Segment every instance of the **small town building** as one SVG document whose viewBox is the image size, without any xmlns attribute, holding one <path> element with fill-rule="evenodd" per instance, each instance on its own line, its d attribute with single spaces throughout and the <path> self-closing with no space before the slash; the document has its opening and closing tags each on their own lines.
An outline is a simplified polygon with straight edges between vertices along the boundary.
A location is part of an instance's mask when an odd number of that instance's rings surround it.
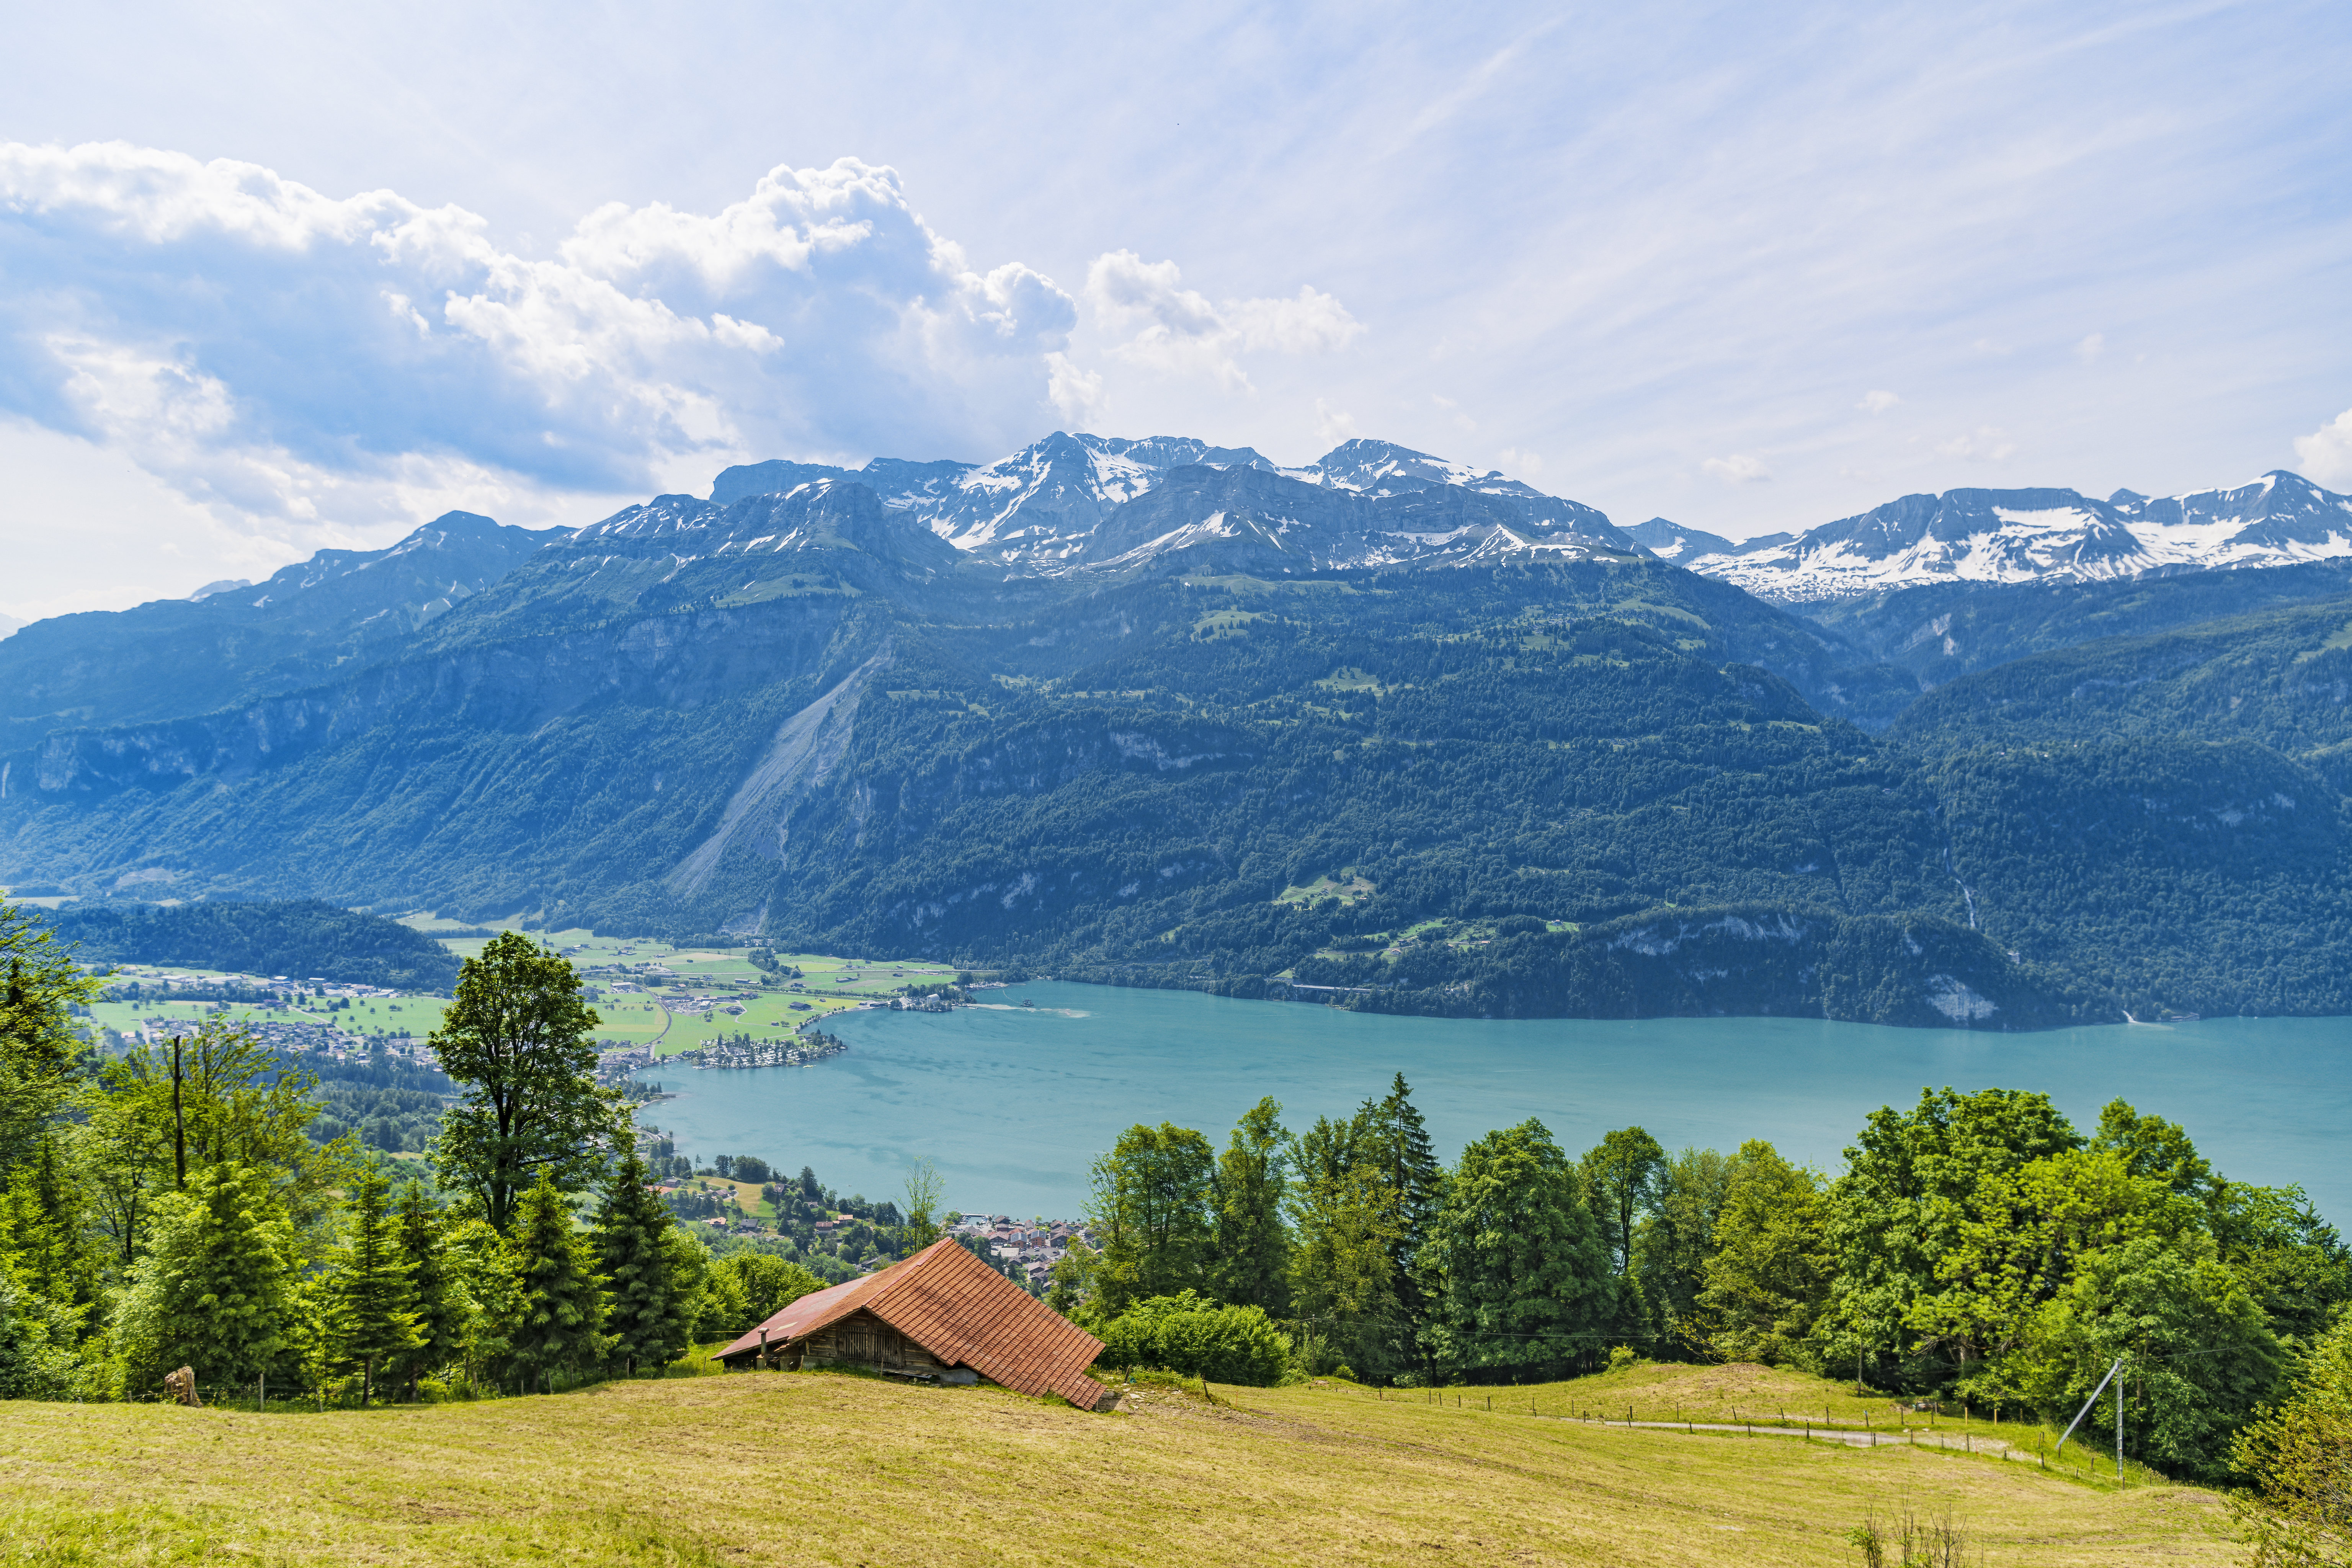
<svg viewBox="0 0 2352 1568">
<path fill-rule="evenodd" d="M 989 1267 L 953 1238 L 944 1238 L 914 1256 L 866 1278 L 800 1298 L 715 1354 L 730 1371 L 848 1363 L 901 1376 L 967 1383 L 984 1380 L 1035 1397 L 1053 1393 L 1085 1410 L 1108 1409 L 1118 1395 L 1086 1374 L 1104 1345 Z"/>
</svg>

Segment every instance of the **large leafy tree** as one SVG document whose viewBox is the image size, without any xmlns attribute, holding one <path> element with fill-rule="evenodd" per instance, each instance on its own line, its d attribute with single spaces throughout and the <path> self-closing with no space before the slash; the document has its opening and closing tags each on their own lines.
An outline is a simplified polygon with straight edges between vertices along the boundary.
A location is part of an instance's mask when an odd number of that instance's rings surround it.
<svg viewBox="0 0 2352 1568">
<path fill-rule="evenodd" d="M 1698 1300 L 1717 1244 L 1717 1227 L 1733 1163 L 1717 1151 L 1687 1148 L 1662 1163 L 1653 1194 L 1650 1213 L 1636 1227 L 1632 1272 L 1636 1296 L 1648 1314 L 1644 1331 L 1661 1353 L 1689 1355 L 1698 1352 L 1705 1334 Z"/>
<path fill-rule="evenodd" d="M 338 1360 L 360 1372 L 362 1407 L 371 1403 L 377 1375 L 411 1354 L 420 1346 L 413 1288 L 414 1264 L 398 1244 L 397 1224 L 388 1203 L 389 1184 L 381 1173 L 372 1168 L 362 1171 L 353 1185 L 348 1237 L 336 1278 Z"/>
<path fill-rule="evenodd" d="M 1654 1207 L 1666 1163 L 1664 1150 L 1641 1127 L 1612 1131 L 1580 1162 L 1580 1174 L 1587 1202 L 1611 1257 L 1612 1269 L 1622 1279 L 1631 1271 L 1637 1224 Z"/>
<path fill-rule="evenodd" d="M 1468 1145 L 1444 1187 L 1428 1250 L 1430 1275 L 1441 1292 L 1433 1338 L 1446 1362 L 1474 1377 L 1557 1373 L 1598 1348 L 1606 1333 L 1612 1308 L 1612 1272 L 1600 1228 L 1584 1205 L 1574 1167 L 1541 1122 L 1532 1119 L 1514 1128 L 1490 1133 Z"/>
<path fill-rule="evenodd" d="M 1215 1259 L 1212 1282 L 1216 1294 L 1230 1305 L 1256 1306 L 1278 1316 L 1288 1309 L 1290 1240 L 1284 1212 L 1288 1187 L 1285 1147 L 1288 1137 L 1280 1123 L 1281 1106 L 1269 1096 L 1245 1112 L 1230 1135 L 1228 1148 L 1220 1157 L 1215 1180 Z"/>
<path fill-rule="evenodd" d="M 1814 1173 L 1788 1163 L 1768 1142 L 1749 1141 L 1726 1163 L 1722 1195 L 1696 1305 L 1705 1345 L 1719 1360 L 1802 1365 L 1811 1359 L 1810 1342 L 1828 1291 L 1831 1266 L 1822 1182 Z"/>
<path fill-rule="evenodd" d="M 1295 1229 L 1290 1283 L 1293 1312 L 1359 1374 L 1381 1374 L 1399 1368 L 1402 1322 L 1395 1251 L 1403 1230 L 1395 1193 L 1369 1162 L 1336 1166 L 1318 1163 L 1291 1186 L 1290 1215 Z"/>
<path fill-rule="evenodd" d="M 1137 1123 L 1121 1135 L 1111 1152 L 1094 1162 L 1089 1215 L 1104 1243 L 1095 1276 L 1098 1310 L 1114 1316 L 1134 1300 L 1202 1287 L 1213 1239 L 1211 1197 L 1215 1159 L 1208 1141 L 1200 1132 L 1164 1122 L 1157 1127 Z"/>
<path fill-rule="evenodd" d="M 2255 1568 L 2330 1568 L 2352 1557 L 2352 1317 L 2346 1317 L 2315 1341 L 2305 1355 L 2291 1396 L 2251 1423 L 2233 1439 L 2231 1458 L 2237 1471 L 2252 1481 L 2257 1495 L 2239 1504 L 2253 1544 Z"/>
<path fill-rule="evenodd" d="M 168 1194 L 156 1203 L 152 1245 L 133 1272 L 131 1287 L 116 1311 L 115 1326 L 130 1392 L 150 1393 L 165 1370 L 184 1362 L 203 1383 L 244 1385 L 266 1371 L 287 1341 L 296 1241 L 268 1174 L 256 1167 L 223 1162 L 191 1174 L 186 1191 Z"/>
<path fill-rule="evenodd" d="M 215 1016 L 174 1047 L 140 1047 L 102 1066 L 78 1101 L 83 1122 L 79 1140 L 79 1162 L 96 1221 L 123 1265 L 135 1261 L 154 1198 L 177 1187 L 183 1158 L 189 1172 L 226 1160 L 266 1171 L 282 1211 L 314 1257 L 328 1244 L 327 1221 L 352 1171 L 356 1150 L 348 1139 L 321 1146 L 308 1136 L 318 1110 L 315 1076 L 290 1067 L 246 1026 Z"/>
<path fill-rule="evenodd" d="M 479 957 L 466 961 L 443 1027 L 430 1037 L 443 1070 L 465 1090 L 446 1116 L 433 1160 L 443 1184 L 472 1194 L 488 1222 L 503 1235 L 510 1229 L 521 1194 L 542 1176 L 560 1192 L 586 1185 L 602 1163 L 601 1145 L 616 1126 L 616 1100 L 594 1083 L 595 1046 L 590 1035 L 601 1020 L 581 997 L 582 984 L 569 961 L 512 931 L 488 941 Z"/>
<path fill-rule="evenodd" d="M 603 1361 L 611 1342 L 604 1331 L 607 1308 L 589 1237 L 574 1234 L 571 1210 L 545 1168 L 517 1205 L 509 1243 L 515 1288 L 504 1344 L 507 1364 L 524 1388 L 541 1387 L 551 1372 L 586 1370 Z"/>
<path fill-rule="evenodd" d="M 1824 1352 L 1843 1367 L 1852 1357 L 1890 1364 L 1898 1377 L 1916 1384 L 1937 1384 L 1950 1373 L 1949 1361 L 1932 1346 L 1924 1347 L 1912 1314 L 1921 1301 L 1940 1292 L 1937 1268 L 1959 1246 L 1975 1210 L 1980 1182 L 2010 1174 L 2035 1161 L 2081 1145 L 2083 1140 L 2044 1094 L 1997 1089 L 1962 1094 L 1948 1089 L 1925 1091 L 1909 1113 L 1885 1107 L 1870 1114 L 1855 1145 L 1846 1150 L 1847 1172 L 1830 1191 L 1829 1237 L 1836 1259 L 1831 1311 L 1817 1336 Z"/>
<path fill-rule="evenodd" d="M 101 986 L 98 975 L 83 973 L 35 907 L 0 901 L 0 1175 L 9 1172 L 34 1153 L 49 1122 L 71 1092 L 83 1047 L 71 1024 L 70 1007 L 95 999 Z"/>
</svg>

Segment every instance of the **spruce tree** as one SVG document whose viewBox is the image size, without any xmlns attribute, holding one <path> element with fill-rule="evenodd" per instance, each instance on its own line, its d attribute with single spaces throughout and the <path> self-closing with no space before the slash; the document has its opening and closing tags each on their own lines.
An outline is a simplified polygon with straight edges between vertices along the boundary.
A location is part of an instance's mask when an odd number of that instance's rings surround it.
<svg viewBox="0 0 2352 1568">
<path fill-rule="evenodd" d="M 268 1174 L 255 1168 L 225 1162 L 192 1173 L 186 1192 L 166 1194 L 156 1205 L 149 1251 L 135 1270 L 132 1288 L 118 1310 L 115 1329 L 133 1393 L 149 1393 L 165 1371 L 185 1363 L 204 1384 L 244 1385 L 257 1377 L 278 1353 L 289 1327 L 294 1233 L 278 1210 Z"/>
<path fill-rule="evenodd" d="M 666 1206 L 648 1186 L 649 1173 L 632 1136 L 625 1132 L 595 1226 L 595 1244 L 609 1298 L 605 1325 L 613 1339 L 611 1359 L 625 1372 L 663 1365 L 684 1351 L 677 1315 L 673 1309 L 670 1256 L 664 1240 L 672 1225 Z"/>
<path fill-rule="evenodd" d="M 413 1264 L 397 1245 L 396 1226 L 388 1210 L 389 1183 L 373 1168 L 362 1172 L 353 1185 L 351 1232 L 337 1280 L 340 1322 L 337 1339 L 340 1360 L 361 1372 L 363 1407 L 371 1402 L 375 1375 L 418 1349 L 420 1341 L 413 1298 Z"/>
<path fill-rule="evenodd" d="M 509 1365 L 525 1388 L 544 1386 L 550 1373 L 590 1368 L 602 1360 L 608 1337 L 603 1331 L 606 1307 L 587 1237 L 574 1236 L 572 1215 L 562 1195 L 543 1169 L 537 1183 L 524 1193 L 517 1206 L 509 1243 L 517 1288 L 512 1320 L 506 1336 Z"/>
<path fill-rule="evenodd" d="M 395 1246 L 411 1265 L 411 1294 L 419 1343 L 404 1360 L 412 1396 L 417 1377 L 426 1371 L 446 1366 L 462 1352 L 469 1305 L 457 1280 L 445 1237 L 442 1215 L 427 1198 L 420 1182 L 411 1181 L 404 1190 L 395 1230 Z"/>
<path fill-rule="evenodd" d="M 1389 1247 L 1400 1334 L 1390 1353 L 1407 1364 L 1420 1359 L 1422 1336 L 1430 1321 L 1433 1306 L 1418 1262 L 1436 1212 L 1444 1173 L 1402 1072 L 1396 1073 L 1389 1095 L 1377 1105 L 1368 1103 L 1358 1119 L 1366 1131 L 1360 1141 L 1380 1169 L 1381 1178 L 1394 1197 L 1395 1229 Z"/>
</svg>

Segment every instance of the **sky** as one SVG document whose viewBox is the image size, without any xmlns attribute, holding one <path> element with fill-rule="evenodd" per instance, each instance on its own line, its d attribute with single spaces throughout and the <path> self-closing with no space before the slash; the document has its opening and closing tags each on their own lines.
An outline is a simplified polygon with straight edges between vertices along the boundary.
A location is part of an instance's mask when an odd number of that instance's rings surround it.
<svg viewBox="0 0 2352 1568">
<path fill-rule="evenodd" d="M 114 607 L 268 572 L 322 547 L 381 547 L 451 506 L 533 526 L 578 525 L 756 458 L 996 458 L 1055 429 L 1193 436 L 1297 464 L 1359 434 L 1496 468 L 1633 523 L 1655 514 L 1736 537 L 1812 526 L 1914 491 L 2033 485 L 2179 493 L 2285 468 L 2352 489 L 2352 10 L 2338 4 L 1806 5 L 835 5 L 707 0 L 688 7 L 96 4 L 19 12 L 0 88 L 0 617 Z"/>
</svg>

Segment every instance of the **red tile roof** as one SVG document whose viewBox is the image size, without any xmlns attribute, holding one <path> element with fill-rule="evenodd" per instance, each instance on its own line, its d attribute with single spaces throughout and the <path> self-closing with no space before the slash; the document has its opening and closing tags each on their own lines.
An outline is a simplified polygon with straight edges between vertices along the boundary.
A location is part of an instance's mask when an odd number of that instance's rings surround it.
<svg viewBox="0 0 2352 1568">
<path fill-rule="evenodd" d="M 950 1238 L 944 1238 L 913 1257 L 857 1280 L 800 1298 L 715 1354 L 720 1360 L 758 1351 L 763 1341 L 772 1352 L 865 1308 L 945 1364 L 967 1366 L 999 1384 L 1034 1396 L 1054 1392 L 1084 1410 L 1097 1408 L 1108 1392 L 1085 1373 L 1103 1349 L 1102 1342 L 1050 1310 Z"/>
</svg>

